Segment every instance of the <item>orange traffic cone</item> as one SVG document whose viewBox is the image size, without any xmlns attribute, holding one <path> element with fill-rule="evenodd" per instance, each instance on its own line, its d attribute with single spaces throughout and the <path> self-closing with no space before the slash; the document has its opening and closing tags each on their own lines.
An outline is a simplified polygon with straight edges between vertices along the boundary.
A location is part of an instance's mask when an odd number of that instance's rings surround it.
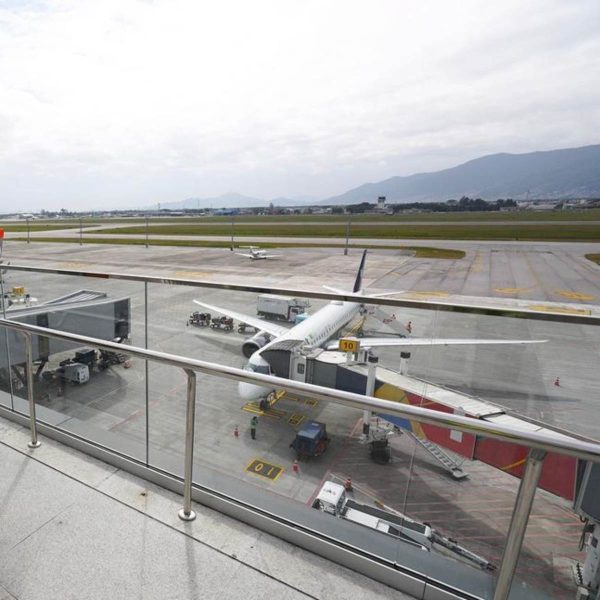
<svg viewBox="0 0 600 600">
<path fill-rule="evenodd" d="M 292 465 L 292 470 L 294 474 L 298 475 L 299 473 L 299 466 L 297 460 L 294 460 L 293 464 Z"/>
<path fill-rule="evenodd" d="M 353 491 L 353 489 L 351 477 L 347 477 L 346 482 L 345 480 L 344 486 L 345 490 L 349 492 Z"/>
<path fill-rule="evenodd" d="M 233 434 L 235 438 L 239 438 L 239 432 L 238 425 L 235 425 L 234 428 Z"/>
<path fill-rule="evenodd" d="M 558 387 L 560 387 L 560 382 L 559 377 L 556 377 L 555 382 L 554 380 L 554 385 Z"/>
</svg>

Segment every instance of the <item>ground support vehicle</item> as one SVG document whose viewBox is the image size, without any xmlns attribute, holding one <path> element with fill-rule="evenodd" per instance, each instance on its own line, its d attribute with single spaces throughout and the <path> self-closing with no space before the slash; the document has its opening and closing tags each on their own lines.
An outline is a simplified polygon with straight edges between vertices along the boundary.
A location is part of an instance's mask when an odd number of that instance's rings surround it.
<svg viewBox="0 0 600 600">
<path fill-rule="evenodd" d="M 312 507 L 358 525 L 378 531 L 383 535 L 389 535 L 410 544 L 419 546 L 423 551 L 430 551 L 436 546 L 442 552 L 476 565 L 482 569 L 492 571 L 496 568 L 491 562 L 462 546 L 455 540 L 447 538 L 429 524 L 416 521 L 401 513 L 384 506 L 387 510 L 360 503 L 349 497 L 344 486 L 330 481 L 325 481 L 313 503 Z"/>
<path fill-rule="evenodd" d="M 210 327 L 214 329 L 221 329 L 228 332 L 233 330 L 233 319 L 226 316 L 220 317 L 215 317 L 211 319 Z"/>
<path fill-rule="evenodd" d="M 212 314 L 208 313 L 203 313 L 198 311 L 194 311 L 190 316 L 186 324 L 187 326 L 191 325 L 201 327 L 209 326 L 211 323 Z"/>
<path fill-rule="evenodd" d="M 325 424 L 317 421 L 310 421 L 296 432 L 296 437 L 290 445 L 296 452 L 297 460 L 303 460 L 318 456 L 324 453 L 328 446 L 329 442 L 327 435 Z"/>
<path fill-rule="evenodd" d="M 281 320 L 291 322 L 295 322 L 297 316 L 305 312 L 310 305 L 309 300 L 300 299 L 293 297 L 264 294 L 260 294 L 257 300 L 257 315 L 274 320 Z"/>
</svg>

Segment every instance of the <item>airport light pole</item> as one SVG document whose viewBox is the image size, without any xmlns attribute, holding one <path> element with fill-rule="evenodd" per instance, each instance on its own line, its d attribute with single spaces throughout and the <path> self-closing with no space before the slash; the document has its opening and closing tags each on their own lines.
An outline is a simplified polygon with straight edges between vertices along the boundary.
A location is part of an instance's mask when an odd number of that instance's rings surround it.
<svg viewBox="0 0 600 600">
<path fill-rule="evenodd" d="M 351 218 L 352 214 L 350 211 L 348 218 L 346 229 L 346 240 L 344 252 L 344 256 L 348 256 L 348 249 L 349 241 L 351 226 Z"/>
</svg>

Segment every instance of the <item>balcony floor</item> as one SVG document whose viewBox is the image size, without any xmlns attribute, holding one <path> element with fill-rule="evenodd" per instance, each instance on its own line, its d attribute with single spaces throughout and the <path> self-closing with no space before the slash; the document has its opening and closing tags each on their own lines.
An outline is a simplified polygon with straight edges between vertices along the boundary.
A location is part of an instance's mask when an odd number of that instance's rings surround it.
<svg viewBox="0 0 600 600">
<path fill-rule="evenodd" d="M 192 523 L 184 523 L 176 517 L 182 501 L 180 496 L 43 437 L 41 447 L 34 450 L 27 449 L 28 430 L 0 417 L 0 462 L 3 466 L 3 475 L 0 479 L 0 600 L 53 599 L 114 599 L 255 598 L 299 599 L 304 598 L 376 598 L 402 600 L 410 597 L 331 562 L 200 505 L 193 506 L 199 517 Z"/>
</svg>

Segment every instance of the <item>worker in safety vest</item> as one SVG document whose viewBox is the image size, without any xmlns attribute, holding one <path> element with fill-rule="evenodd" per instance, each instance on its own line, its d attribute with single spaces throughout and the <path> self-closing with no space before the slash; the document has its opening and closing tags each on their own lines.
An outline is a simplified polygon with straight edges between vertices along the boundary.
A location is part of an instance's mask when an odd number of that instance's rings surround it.
<svg viewBox="0 0 600 600">
<path fill-rule="evenodd" d="M 252 417 L 250 424 L 250 429 L 251 437 L 252 439 L 256 439 L 256 430 L 258 422 L 258 418 L 256 415 Z"/>
</svg>

